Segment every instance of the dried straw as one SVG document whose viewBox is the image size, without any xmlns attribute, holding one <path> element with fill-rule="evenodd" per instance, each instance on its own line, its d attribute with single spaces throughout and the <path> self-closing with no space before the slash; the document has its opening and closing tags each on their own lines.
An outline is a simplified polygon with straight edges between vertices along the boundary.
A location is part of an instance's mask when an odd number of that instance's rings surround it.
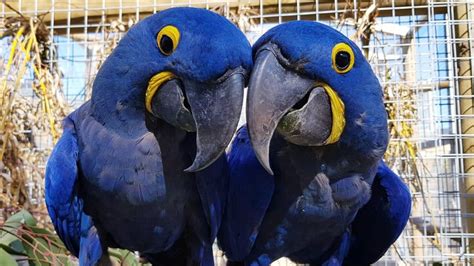
<svg viewBox="0 0 474 266">
<path fill-rule="evenodd" d="M 61 92 L 60 74 L 55 64 L 49 64 L 47 54 L 53 54 L 49 34 L 41 20 L 32 18 L 28 18 L 20 14 L 18 17 L 12 17 L 4 18 L 0 24 L 0 36 L 10 41 L 8 60 L 0 65 L 0 189 L 0 208 L 3 212 L 3 219 L 7 218 L 14 210 L 25 208 L 35 213 L 46 214 L 43 202 L 44 194 L 43 178 L 45 161 L 51 150 L 52 144 L 56 142 L 61 132 L 61 121 L 69 111 L 68 105 Z M 24 89 L 30 86 L 35 96 L 24 95 Z"/>
</svg>

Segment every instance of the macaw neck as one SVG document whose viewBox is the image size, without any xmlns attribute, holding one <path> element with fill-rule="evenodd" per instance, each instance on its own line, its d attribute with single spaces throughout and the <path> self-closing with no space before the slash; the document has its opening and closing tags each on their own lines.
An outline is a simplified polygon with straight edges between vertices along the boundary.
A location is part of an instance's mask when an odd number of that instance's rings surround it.
<svg viewBox="0 0 474 266">
<path fill-rule="evenodd" d="M 144 104 L 146 86 L 147 86 L 147 73 L 138 74 L 140 67 L 135 67 L 132 69 L 130 65 L 124 63 L 116 58 L 109 58 L 101 68 L 94 82 L 93 91 L 91 101 L 92 114 L 98 122 L 110 129 L 115 131 L 119 134 L 124 134 L 132 136 L 136 136 L 143 133 L 145 129 L 145 118 L 146 112 Z"/>
<path fill-rule="evenodd" d="M 387 147 L 389 138 L 387 124 L 387 116 L 382 100 L 377 103 L 369 106 L 363 109 L 359 107 L 356 109 L 364 111 L 347 110 L 346 115 L 346 123 L 345 128 L 337 145 L 338 149 L 349 151 L 359 158 L 363 158 L 369 161 L 379 161 L 382 157 Z M 350 104 L 355 105 L 355 103 Z"/>
<path fill-rule="evenodd" d="M 146 132 L 145 119 L 146 112 L 145 108 L 138 105 L 135 102 L 139 101 L 138 97 L 128 93 L 124 98 L 120 98 L 113 95 L 105 95 L 101 97 L 92 97 L 91 101 L 92 115 L 99 123 L 118 134 L 132 137 L 136 137 Z"/>
</svg>

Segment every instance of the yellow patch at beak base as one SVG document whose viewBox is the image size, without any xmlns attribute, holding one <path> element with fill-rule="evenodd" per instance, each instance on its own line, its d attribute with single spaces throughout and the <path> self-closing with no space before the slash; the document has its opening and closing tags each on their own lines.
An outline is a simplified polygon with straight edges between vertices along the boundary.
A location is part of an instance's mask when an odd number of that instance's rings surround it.
<svg viewBox="0 0 474 266">
<path fill-rule="evenodd" d="M 166 72 L 161 72 L 153 76 L 149 81 L 145 96 L 145 106 L 147 111 L 151 113 L 152 113 L 151 102 L 154 96 L 163 83 L 164 83 L 176 77 L 174 74 L 168 71 L 164 71 Z"/>
<path fill-rule="evenodd" d="M 345 107 L 343 102 L 337 94 L 328 84 L 321 83 L 316 84 L 323 87 L 328 95 L 330 101 L 332 117 L 332 127 L 331 132 L 329 136 L 324 143 L 327 144 L 331 144 L 337 142 L 340 138 L 345 126 L 346 121 L 345 120 Z"/>
</svg>

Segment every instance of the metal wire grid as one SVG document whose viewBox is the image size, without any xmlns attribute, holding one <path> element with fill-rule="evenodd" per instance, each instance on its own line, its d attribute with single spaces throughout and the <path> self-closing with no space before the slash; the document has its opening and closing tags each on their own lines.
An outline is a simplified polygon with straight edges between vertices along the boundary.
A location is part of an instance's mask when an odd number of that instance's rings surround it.
<svg viewBox="0 0 474 266">
<path fill-rule="evenodd" d="M 58 63 L 64 76 L 63 83 L 64 92 L 73 107 L 80 105 L 85 99 L 99 61 L 110 43 L 110 34 L 121 35 L 120 31 L 108 32 L 113 23 L 135 21 L 164 8 L 176 6 L 195 6 L 209 8 L 222 7 L 224 15 L 231 16 L 236 7 L 251 7 L 245 18 L 252 22 L 250 27 L 246 29 L 250 40 L 254 40 L 274 24 L 297 19 L 321 21 L 337 27 L 350 37 L 355 33 L 354 26 L 339 23 L 350 14 L 355 17 L 367 10 L 370 4 L 378 4 L 379 15 L 375 21 L 382 27 L 375 32 L 367 45 L 360 45 L 369 50 L 369 59 L 384 86 L 407 86 L 414 97 L 407 99 L 395 94 L 389 102 L 401 106 L 407 102 L 417 108 L 414 117 L 405 119 L 401 113 L 397 114 L 394 124 L 407 123 L 415 128 L 414 135 L 407 139 L 394 137 L 393 142 L 411 141 L 419 150 L 416 159 L 419 173 L 404 172 L 404 179 L 412 181 L 419 177 L 423 191 L 413 191 L 413 200 L 418 203 L 413 210 L 410 224 L 396 245 L 396 249 L 391 249 L 379 263 L 384 265 L 403 264 L 413 264 L 470 265 L 474 259 L 473 248 L 469 249 L 469 241 L 474 238 L 474 232 L 468 232 L 466 225 L 474 214 L 466 211 L 465 200 L 471 197 L 465 187 L 465 180 L 473 175 L 465 170 L 465 162 L 473 157 L 471 152 L 463 152 L 466 140 L 474 137 L 462 130 L 462 124 L 472 119 L 472 111 L 467 114 L 461 114 L 460 99 L 471 99 L 471 95 L 461 95 L 460 79 L 470 79 L 472 84 L 472 73 L 463 72 L 460 76 L 459 60 L 468 60 L 474 62 L 472 54 L 460 58 L 460 49 L 467 49 L 460 44 L 468 44 L 467 50 L 473 46 L 472 27 L 474 20 L 474 4 L 462 1 L 326 1 L 322 0 L 309 3 L 303 0 L 291 1 L 185 1 L 92 1 L 52 1 L 45 4 L 41 1 L 8 2 L 26 16 L 36 16 L 49 12 L 46 16 L 53 42 L 52 48 L 59 56 L 49 64 Z M 467 5 L 467 16 L 459 18 L 457 11 L 458 5 Z M 0 17 L 16 15 L 1 4 Z M 409 154 L 400 157 L 396 167 L 410 162 Z M 460 25 L 468 25 L 468 34 L 460 36 L 457 32 Z M 25 81 L 24 95 L 33 95 Z M 0 55 L 5 58 L 6 49 L 2 49 Z M 6 42 L 0 42 L 0 47 L 5 47 Z"/>
</svg>

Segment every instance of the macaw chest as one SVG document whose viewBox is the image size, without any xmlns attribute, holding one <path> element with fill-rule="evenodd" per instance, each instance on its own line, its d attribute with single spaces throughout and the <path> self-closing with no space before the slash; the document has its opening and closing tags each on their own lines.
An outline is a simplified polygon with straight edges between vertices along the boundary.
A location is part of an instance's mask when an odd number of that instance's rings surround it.
<svg viewBox="0 0 474 266">
<path fill-rule="evenodd" d="M 175 170 L 165 171 L 161 157 L 161 151 L 154 135 L 147 133 L 137 138 L 129 139 L 99 131 L 89 133 L 95 138 L 83 139 L 79 156 L 79 161 L 81 173 L 80 184 L 80 193 L 84 201 L 85 212 L 93 217 L 94 224 L 110 246 L 115 246 L 143 252 L 156 252 L 166 250 L 180 237 L 186 222 L 186 206 L 198 200 L 198 194 L 195 188 L 194 176 Z M 178 155 L 173 166 L 165 166 L 172 169 L 184 169 L 185 162 L 181 162 Z"/>
<path fill-rule="evenodd" d="M 305 165 L 306 169 L 291 161 L 282 152 L 278 156 L 273 157 L 275 164 L 275 190 L 260 231 L 255 250 L 254 258 L 266 254 L 273 260 L 283 256 L 287 256 L 302 262 L 318 261 L 338 240 L 353 220 L 358 210 L 370 199 L 370 186 L 364 175 L 352 173 L 338 173 L 332 177 L 328 175 L 333 170 L 331 165 L 325 165 L 317 160 L 313 160 L 311 165 Z M 306 162 L 303 158 L 300 162 Z M 286 167 L 278 167 L 282 164 Z"/>
</svg>

